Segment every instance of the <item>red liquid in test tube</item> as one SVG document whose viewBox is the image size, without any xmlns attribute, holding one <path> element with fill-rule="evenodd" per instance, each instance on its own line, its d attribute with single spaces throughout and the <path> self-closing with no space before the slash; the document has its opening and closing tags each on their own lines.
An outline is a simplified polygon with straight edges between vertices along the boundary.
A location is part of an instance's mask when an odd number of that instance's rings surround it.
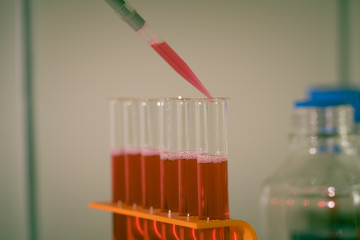
<svg viewBox="0 0 360 240">
<path fill-rule="evenodd" d="M 125 168 L 125 157 L 123 152 L 117 148 L 112 149 L 112 201 L 116 203 L 120 202 L 124 203 L 126 199 L 126 186 L 125 173 L 126 175 Z M 113 214 L 113 240 L 127 239 L 126 216 L 118 214 Z"/>
<path fill-rule="evenodd" d="M 128 196 L 127 202 L 131 205 L 135 203 L 136 205 L 141 206 L 142 202 L 143 202 L 142 197 L 142 175 L 141 154 L 140 149 L 127 149 L 126 152 L 125 156 L 125 160 L 127 165 L 128 173 Z"/>
<path fill-rule="evenodd" d="M 141 156 L 140 149 L 125 149 L 125 160 L 127 167 L 125 168 L 129 171 L 127 172 L 128 182 L 128 186 L 127 193 L 128 191 L 127 202 L 130 205 L 134 205 L 141 206 L 143 201 L 142 194 L 142 171 Z M 144 225 L 143 220 L 137 217 L 127 217 L 128 231 L 128 239 L 134 240 L 138 240 L 144 239 Z"/>
<path fill-rule="evenodd" d="M 229 239 L 240 240 L 243 238 L 238 238 L 238 236 L 236 235 L 231 236 L 229 230 L 229 228 L 225 227 L 221 228 L 203 229 L 202 228 L 199 232 L 199 239 L 202 240 L 227 240 Z"/>
<path fill-rule="evenodd" d="M 187 216 L 188 214 L 191 216 L 198 216 L 198 203 L 197 199 L 198 195 L 197 186 L 197 155 L 195 151 L 194 152 L 188 151 L 180 155 L 179 164 L 179 185 L 180 197 L 179 202 L 180 200 L 179 207 L 180 205 L 179 214 L 181 216 Z"/>
<path fill-rule="evenodd" d="M 199 219 L 203 220 L 207 219 L 211 220 L 216 219 L 224 220 L 229 218 L 228 186 L 228 175 L 227 160 L 226 156 L 220 156 L 198 155 L 198 164 L 199 208 Z M 200 240 L 215 239 L 228 239 L 229 232 L 229 228 L 217 228 L 211 229 L 200 230 Z"/>
<path fill-rule="evenodd" d="M 161 204 L 161 208 L 165 211 L 171 210 L 173 212 L 178 212 L 179 206 L 179 201 L 178 172 L 178 160 L 174 159 L 174 160 L 163 159 L 165 160 L 161 160 L 161 184 L 163 195 L 162 193 Z"/>
<path fill-rule="evenodd" d="M 143 180 L 144 178 L 144 187 L 143 191 L 144 197 L 144 201 L 143 205 L 147 208 L 154 207 L 152 208 L 157 209 L 161 207 L 160 184 L 160 153 L 155 151 L 151 151 L 142 152 L 142 158 L 144 169 Z"/>
<path fill-rule="evenodd" d="M 160 163 L 161 165 L 161 210 L 168 212 L 170 209 L 171 213 L 173 212 L 178 212 L 179 208 L 179 198 L 178 175 L 178 161 L 173 154 L 170 158 L 162 159 Z M 180 240 L 180 235 L 178 226 L 170 224 L 162 224 L 162 240 Z"/>
<path fill-rule="evenodd" d="M 187 151 L 180 154 L 179 165 L 179 207 L 180 205 L 179 214 L 181 216 L 198 216 L 198 197 L 197 174 L 197 155 L 196 151 Z M 198 230 L 184 227 L 180 227 L 181 239 L 197 239 L 198 234 Z"/>
<path fill-rule="evenodd" d="M 218 219 L 228 219 L 229 217 L 228 187 L 228 175 L 227 160 L 224 156 L 220 156 L 198 155 L 198 169 L 199 201 L 199 219 L 204 220 L 208 218 L 211 220 Z"/>
<path fill-rule="evenodd" d="M 146 149 L 142 151 L 142 164 L 144 168 L 142 179 L 143 179 L 143 195 L 144 197 L 143 202 L 143 206 L 147 208 L 151 211 L 150 208 L 155 209 L 159 209 L 161 204 L 160 187 L 160 154 L 158 151 L 150 149 Z M 145 240 L 152 240 L 161 239 L 161 225 L 155 221 L 145 220 Z"/>
</svg>

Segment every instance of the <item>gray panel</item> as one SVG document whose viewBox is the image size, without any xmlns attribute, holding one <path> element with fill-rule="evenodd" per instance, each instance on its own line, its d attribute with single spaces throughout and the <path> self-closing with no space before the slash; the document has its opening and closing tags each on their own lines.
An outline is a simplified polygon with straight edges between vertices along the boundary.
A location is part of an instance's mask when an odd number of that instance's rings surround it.
<svg viewBox="0 0 360 240">
<path fill-rule="evenodd" d="M 25 178 L 26 174 L 25 163 L 26 150 L 25 146 L 24 109 L 23 105 L 24 93 L 22 73 L 22 66 L 21 45 L 22 41 L 21 34 L 21 13 L 19 1 L 0 1 L 0 87 L 0 107 L 1 111 L 0 118 L 0 213 L 0 239 L 13 240 L 28 240 L 27 215 L 26 202 L 27 198 L 26 191 L 26 182 Z"/>
</svg>

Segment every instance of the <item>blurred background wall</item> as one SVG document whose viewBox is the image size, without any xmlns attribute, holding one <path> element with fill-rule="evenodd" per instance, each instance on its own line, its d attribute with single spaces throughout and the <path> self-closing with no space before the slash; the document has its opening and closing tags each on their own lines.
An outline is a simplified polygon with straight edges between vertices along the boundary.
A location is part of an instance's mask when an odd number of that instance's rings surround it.
<svg viewBox="0 0 360 240">
<path fill-rule="evenodd" d="M 111 214 L 87 208 L 88 201 L 110 200 L 110 167 L 108 98 L 113 97 L 155 97 L 172 96 L 197 97 L 201 96 L 195 89 L 182 79 L 140 38 L 101 0 L 0 0 L 0 11 L 1 142 L 0 177 L 0 239 L 24 239 L 39 240 L 88 239 L 111 239 Z M 258 231 L 258 200 L 261 181 L 275 170 L 286 159 L 292 101 L 304 98 L 306 88 L 312 85 L 345 82 L 360 85 L 360 0 L 321 0 L 317 1 L 257 0 L 192 1 L 188 0 L 132 0 L 131 2 L 141 14 L 186 61 L 213 95 L 230 97 L 229 110 L 229 179 L 231 217 L 247 221 Z M 340 1 L 349 4 L 348 38 L 341 37 L 339 25 Z M 31 71 L 26 70 L 23 63 L 25 53 L 23 47 L 31 39 Z M 35 186 L 29 195 L 28 160 L 33 161 Z M 31 115 L 34 124 L 28 124 L 27 103 L 32 102 Z M 31 30 L 28 40 L 21 34 L 30 22 Z M 34 140 L 30 145 L 34 152 L 29 158 L 29 126 Z M 26 93 L 26 80 L 32 83 L 30 98 Z M 24 2 L 30 5 L 24 10 L 31 15 L 23 19 Z M 345 67 L 341 67 L 344 60 L 348 61 Z M 28 203 L 35 200 L 35 207 Z M 348 74 L 345 80 L 343 70 Z"/>
<path fill-rule="evenodd" d="M 23 73 L 23 61 L 22 20 L 21 8 L 18 1 L 6 1 L 0 0 L 0 239 L 20 240 L 29 239 L 29 222 L 27 188 L 27 146 L 25 110 L 25 85 Z"/>
</svg>

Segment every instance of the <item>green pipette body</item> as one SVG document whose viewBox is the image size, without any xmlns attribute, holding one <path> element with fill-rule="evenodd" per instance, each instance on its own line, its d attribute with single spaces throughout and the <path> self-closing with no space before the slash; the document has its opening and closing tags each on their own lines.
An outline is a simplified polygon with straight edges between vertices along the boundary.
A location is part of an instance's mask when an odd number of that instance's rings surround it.
<svg viewBox="0 0 360 240">
<path fill-rule="evenodd" d="M 128 3 L 123 0 L 105 0 L 121 17 L 130 27 L 136 31 L 140 30 L 144 25 L 145 24 L 145 20 L 137 13 L 135 9 L 131 7 Z"/>
</svg>

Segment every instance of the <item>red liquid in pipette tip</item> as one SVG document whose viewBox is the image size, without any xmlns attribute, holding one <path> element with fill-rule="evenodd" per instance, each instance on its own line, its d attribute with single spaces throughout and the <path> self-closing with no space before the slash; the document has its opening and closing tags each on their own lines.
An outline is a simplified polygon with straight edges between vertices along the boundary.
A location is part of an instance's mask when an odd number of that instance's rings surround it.
<svg viewBox="0 0 360 240">
<path fill-rule="evenodd" d="M 111 153 L 112 157 L 112 201 L 116 203 L 120 201 L 124 203 L 126 199 L 126 182 L 125 178 L 126 174 L 125 169 L 125 157 L 123 151 L 118 148 L 114 148 Z M 118 214 L 113 214 L 113 240 L 127 239 L 126 216 Z"/>
<path fill-rule="evenodd" d="M 174 70 L 191 84 L 201 92 L 208 98 L 212 98 L 211 94 L 210 94 L 201 82 L 193 72 L 190 68 L 178 54 L 165 42 L 157 43 L 155 42 L 150 44 L 153 49 L 171 66 Z"/>
</svg>

